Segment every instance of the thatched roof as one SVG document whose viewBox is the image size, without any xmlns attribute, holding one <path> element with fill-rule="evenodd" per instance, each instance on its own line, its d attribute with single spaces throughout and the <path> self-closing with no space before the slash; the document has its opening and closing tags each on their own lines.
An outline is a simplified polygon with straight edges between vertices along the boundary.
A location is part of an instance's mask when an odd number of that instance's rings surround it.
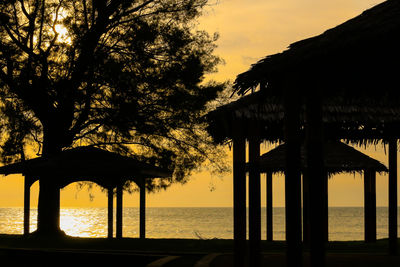
<svg viewBox="0 0 400 267">
<path fill-rule="evenodd" d="M 382 163 L 341 142 L 329 142 L 324 145 L 325 163 L 325 167 L 329 174 L 334 174 L 344 172 L 361 172 L 367 169 L 373 170 L 377 172 L 387 172 L 388 170 Z M 260 170 L 262 173 L 273 172 L 271 173 L 284 172 L 285 170 L 285 144 L 282 144 L 266 153 L 260 157 Z M 303 171 L 306 167 L 305 150 L 303 145 L 301 151 L 301 167 Z"/>
<path fill-rule="evenodd" d="M 398 77 L 398 67 L 400 60 L 400 0 L 389 0 L 364 12 L 360 15 L 320 35 L 291 44 L 288 50 L 278 54 L 268 56 L 252 66 L 250 70 L 237 76 L 234 86 L 237 93 L 242 95 L 249 91 L 253 91 L 260 87 L 259 91 L 243 97 L 237 101 L 218 108 L 209 114 L 209 132 L 216 142 L 223 142 L 232 138 L 235 125 L 239 123 L 245 137 L 252 133 L 246 132 L 254 122 L 259 126 L 263 140 L 276 141 L 283 141 L 282 127 L 284 112 L 282 95 L 284 90 L 299 90 L 301 96 L 305 92 L 318 90 L 322 96 L 323 114 L 325 133 L 335 140 L 344 139 L 361 142 L 395 137 L 400 138 L 400 84 Z M 304 124 L 304 109 L 299 117 Z"/>
<path fill-rule="evenodd" d="M 352 101 L 338 101 L 334 98 L 326 99 L 323 102 L 323 119 L 326 137 L 333 139 L 345 139 L 351 141 L 385 139 L 395 136 L 400 137 L 400 106 L 388 106 L 372 104 L 368 105 L 363 101 L 356 99 Z M 284 110 L 282 98 L 269 96 L 265 91 L 259 91 L 243 97 L 236 101 L 220 107 L 208 114 L 209 125 L 208 130 L 210 134 L 216 142 L 223 142 L 233 138 L 235 125 L 239 124 L 244 137 L 250 136 L 252 132 L 248 132 L 252 123 L 256 123 L 259 127 L 262 138 L 268 141 L 283 141 L 283 128 Z M 304 125 L 305 119 L 305 113 L 304 108 L 300 114 L 300 120 Z"/>
<path fill-rule="evenodd" d="M 40 157 L 0 167 L 0 173 L 5 175 L 21 173 L 22 175 L 33 177 L 35 181 L 42 176 L 51 176 L 59 180 L 60 185 L 64 186 L 70 183 L 78 181 L 93 181 L 104 187 L 116 186 L 121 181 L 125 181 L 130 180 L 135 182 L 143 178 L 154 178 L 169 177 L 172 175 L 171 171 L 142 162 L 138 160 L 111 152 L 92 147 L 78 147 L 61 152 L 51 157 Z"/>
<path fill-rule="evenodd" d="M 303 93 L 308 89 L 313 90 L 317 89 L 321 91 L 322 95 L 338 97 L 343 100 L 353 97 L 368 97 L 372 100 L 384 101 L 388 104 L 398 105 L 400 97 L 398 74 L 398 67 L 400 60 L 400 0 L 388 0 L 364 12 L 360 15 L 320 35 L 291 44 L 288 50 L 281 53 L 268 56 L 255 64 L 247 71 L 237 76 L 234 86 L 237 93 L 242 94 L 261 85 L 261 90 L 267 91 L 269 95 L 282 95 L 282 83 L 291 83 L 291 90 L 298 90 Z"/>
</svg>

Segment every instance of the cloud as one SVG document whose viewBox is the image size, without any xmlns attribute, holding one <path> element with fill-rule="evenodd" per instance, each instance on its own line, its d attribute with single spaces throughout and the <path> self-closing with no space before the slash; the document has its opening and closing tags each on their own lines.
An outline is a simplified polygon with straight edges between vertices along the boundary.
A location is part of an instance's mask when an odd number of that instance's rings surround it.
<svg viewBox="0 0 400 267">
<path fill-rule="evenodd" d="M 257 57 L 243 56 L 242 57 L 242 63 L 245 65 L 250 65 L 255 63 L 259 61 L 261 59 Z"/>
</svg>

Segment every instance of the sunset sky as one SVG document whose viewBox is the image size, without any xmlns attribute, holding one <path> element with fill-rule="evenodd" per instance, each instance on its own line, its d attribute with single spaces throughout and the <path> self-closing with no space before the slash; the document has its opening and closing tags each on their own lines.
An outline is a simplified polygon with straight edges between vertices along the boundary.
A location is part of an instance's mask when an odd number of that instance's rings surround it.
<svg viewBox="0 0 400 267">
<path fill-rule="evenodd" d="M 217 4 L 206 8 L 204 16 L 200 20 L 199 29 L 204 29 L 211 33 L 218 32 L 220 36 L 216 53 L 225 60 L 225 65 L 220 66 L 218 73 L 212 76 L 216 81 L 233 80 L 237 74 L 247 70 L 251 65 L 267 55 L 276 53 L 286 49 L 293 42 L 319 34 L 359 14 L 363 11 L 383 1 L 378 0 L 232 0 L 219 0 Z M 149 195 L 147 199 L 148 207 L 185 207 L 190 206 L 201 207 L 205 206 L 224 207 L 232 206 L 232 174 L 222 177 L 212 176 L 208 173 L 198 173 L 193 175 L 190 182 L 184 185 L 177 184 L 165 191 Z M 329 206 L 363 206 L 363 180 L 360 174 L 336 175 L 329 182 Z M 76 206 L 95 207 L 107 205 L 106 195 L 96 187 L 90 193 L 95 197 L 91 202 L 87 189 L 77 190 L 76 184 L 73 184 L 61 191 L 61 206 Z M 0 177 L 0 207 L 23 206 L 23 177 L 16 175 L 11 175 L 6 177 Z M 387 206 L 387 175 L 377 175 L 377 206 Z M 274 176 L 274 206 L 284 206 L 283 176 Z M 382 146 L 378 145 L 367 148 L 356 148 L 387 165 L 387 156 Z M 138 194 L 124 195 L 124 206 L 138 206 Z M 32 186 L 32 207 L 37 206 L 38 184 Z M 262 176 L 262 204 L 265 205 L 265 177 Z M 263 150 L 269 150 L 268 145 L 264 145 Z M 230 158 L 232 153 L 227 151 Z"/>
</svg>

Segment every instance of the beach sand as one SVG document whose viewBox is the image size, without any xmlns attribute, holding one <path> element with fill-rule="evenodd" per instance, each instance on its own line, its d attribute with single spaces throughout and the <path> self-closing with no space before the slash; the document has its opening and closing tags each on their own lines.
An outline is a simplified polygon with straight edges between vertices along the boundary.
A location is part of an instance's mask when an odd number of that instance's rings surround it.
<svg viewBox="0 0 400 267">
<path fill-rule="evenodd" d="M 209 240 L 181 239 L 149 239 L 143 240 L 132 238 L 115 239 L 97 238 L 87 238 L 65 237 L 51 240 L 15 235 L 0 235 L 0 250 L 1 266 L 86 266 L 128 266 L 143 267 L 160 259 L 168 257 L 172 259 L 161 266 L 166 267 L 196 266 L 225 267 L 233 267 L 233 240 L 213 239 Z M 352 267 L 360 266 L 365 267 L 391 267 L 400 266 L 400 256 L 389 256 L 387 252 L 387 240 L 378 240 L 377 242 L 368 244 L 361 241 L 338 241 L 329 243 L 327 257 L 327 267 L 335 266 Z M 267 242 L 262 242 L 263 260 L 262 266 L 275 267 L 286 267 L 285 248 L 285 243 L 281 241 Z M 305 250 L 304 255 L 304 266 L 308 266 L 309 258 L 309 251 Z M 202 265 L 195 265 L 200 262 L 206 263 Z"/>
</svg>

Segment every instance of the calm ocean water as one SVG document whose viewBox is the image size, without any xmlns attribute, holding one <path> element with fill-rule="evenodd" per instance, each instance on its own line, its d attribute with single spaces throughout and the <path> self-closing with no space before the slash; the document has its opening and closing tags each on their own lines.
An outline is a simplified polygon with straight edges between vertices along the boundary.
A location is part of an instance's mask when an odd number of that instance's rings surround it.
<svg viewBox="0 0 400 267">
<path fill-rule="evenodd" d="M 148 208 L 146 221 L 147 225 L 146 234 L 148 238 L 200 238 L 209 239 L 213 238 L 228 239 L 233 238 L 233 208 Z M 87 237 L 107 237 L 107 208 L 61 208 L 61 227 L 68 235 Z M 363 240 L 363 207 L 330 207 L 329 212 L 329 224 L 330 240 Z M 0 208 L 0 234 L 23 234 L 23 208 Z M 124 208 L 124 216 L 123 220 L 124 226 L 123 233 L 124 237 L 139 237 L 139 208 Z M 285 236 L 284 208 L 274 208 L 274 239 L 283 240 Z M 385 238 L 388 234 L 387 228 L 388 223 L 386 207 L 377 207 L 377 238 Z M 36 229 L 36 223 L 37 209 L 31 209 L 31 231 Z M 264 240 L 266 235 L 265 216 L 265 209 L 262 208 L 262 237 Z"/>
</svg>

